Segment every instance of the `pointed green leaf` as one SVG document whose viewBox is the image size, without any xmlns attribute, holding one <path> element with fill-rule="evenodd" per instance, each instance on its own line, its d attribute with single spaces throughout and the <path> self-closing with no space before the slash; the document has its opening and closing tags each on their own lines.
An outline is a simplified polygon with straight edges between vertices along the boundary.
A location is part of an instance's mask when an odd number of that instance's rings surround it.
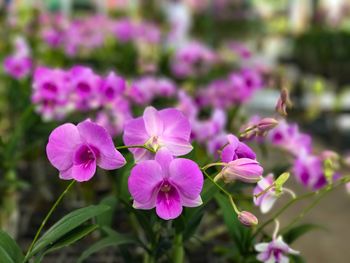
<svg viewBox="0 0 350 263">
<path fill-rule="evenodd" d="M 94 205 L 82 208 L 81 208 L 72 212 L 65 216 L 50 228 L 36 243 L 30 255 L 34 255 L 49 245 L 51 245 L 56 241 L 71 231 L 84 223 L 89 220 L 107 211 L 108 211 L 109 207 L 105 205 Z"/>
<path fill-rule="evenodd" d="M 0 256 L 1 262 L 22 263 L 24 256 L 21 250 L 16 242 L 5 232 L 1 230 L 0 231 Z"/>
<path fill-rule="evenodd" d="M 121 234 L 111 229 L 107 228 L 105 229 L 108 234 L 109 235 L 105 237 L 91 246 L 86 250 L 85 250 L 79 258 L 77 262 L 77 263 L 81 263 L 93 254 L 105 248 L 113 246 L 118 246 L 128 244 L 139 244 L 139 242 L 137 239 L 130 236 Z"/>
</svg>

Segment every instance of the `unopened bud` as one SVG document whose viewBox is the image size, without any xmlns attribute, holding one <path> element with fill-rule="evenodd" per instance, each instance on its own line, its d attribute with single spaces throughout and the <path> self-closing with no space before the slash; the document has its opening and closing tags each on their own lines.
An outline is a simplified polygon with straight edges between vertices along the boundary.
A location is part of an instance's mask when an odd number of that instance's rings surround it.
<svg viewBox="0 0 350 263">
<path fill-rule="evenodd" d="M 240 158 L 233 161 L 229 162 L 227 166 L 224 168 L 223 173 L 222 175 L 225 182 L 228 183 L 238 180 L 248 183 L 255 183 L 259 181 L 260 180 L 263 173 L 263 169 L 257 161 L 252 159 L 246 158 Z"/>
<path fill-rule="evenodd" d="M 257 125 L 258 131 L 263 134 L 271 130 L 277 126 L 278 125 L 278 121 L 276 119 L 272 118 L 262 118 Z"/>
<path fill-rule="evenodd" d="M 248 227 L 256 226 L 258 224 L 258 220 L 256 216 L 253 214 L 247 211 L 243 211 L 239 213 L 238 216 L 239 221 L 244 225 Z"/>
<path fill-rule="evenodd" d="M 287 88 L 283 88 L 281 91 L 281 93 L 276 105 L 275 109 L 279 114 L 283 116 L 287 116 L 287 108 L 291 107 L 292 105 L 292 104 L 289 97 L 289 92 Z"/>
</svg>

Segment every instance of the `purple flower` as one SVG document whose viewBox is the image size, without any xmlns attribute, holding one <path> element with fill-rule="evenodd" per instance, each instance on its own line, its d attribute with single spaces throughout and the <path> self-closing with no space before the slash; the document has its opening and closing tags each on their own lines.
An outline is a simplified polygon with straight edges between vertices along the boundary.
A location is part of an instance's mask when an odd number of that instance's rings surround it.
<svg viewBox="0 0 350 263">
<path fill-rule="evenodd" d="M 110 72 L 106 78 L 102 81 L 102 85 L 100 86 L 100 90 L 102 98 L 102 103 L 104 102 L 108 102 L 112 101 L 118 96 L 119 96 L 124 93 L 124 92 L 126 88 L 126 83 L 124 79 L 113 72 Z"/>
<path fill-rule="evenodd" d="M 138 164 L 131 170 L 131 174 L 128 180 L 128 188 L 134 200 L 133 206 L 138 209 L 151 209 L 155 207 L 157 215 L 163 219 L 167 220 L 176 218 L 181 214 L 183 207 L 195 207 L 201 205 L 202 201 L 200 195 L 203 185 L 203 176 L 197 164 L 191 160 L 182 158 L 174 159 L 169 151 L 164 149 L 157 152 L 155 156 L 155 160 L 147 160 Z"/>
<path fill-rule="evenodd" d="M 246 158 L 240 158 L 230 162 L 223 168 L 222 173 L 223 178 L 226 183 L 229 183 L 234 181 L 237 180 L 247 183 L 255 183 L 259 181 L 260 180 L 263 173 L 263 169 L 257 161 L 252 159 Z"/>
<path fill-rule="evenodd" d="M 31 58 L 18 56 L 14 55 L 16 56 L 10 56 L 6 57 L 3 64 L 5 72 L 11 76 L 16 79 L 22 79 L 28 76 L 31 71 L 32 67 L 32 62 Z"/>
<path fill-rule="evenodd" d="M 284 121 L 279 121 L 279 123 L 273 130 L 269 132 L 268 137 L 271 143 L 288 151 L 294 155 L 298 156 L 301 152 L 310 153 L 311 151 L 311 143 L 312 141 L 310 136 L 306 134 L 300 132 L 297 124 L 290 124 Z"/>
<path fill-rule="evenodd" d="M 227 134 L 225 133 L 220 133 L 212 138 L 210 138 L 207 142 L 207 152 L 213 156 L 216 159 L 220 157 L 219 150 L 221 150 L 224 145 L 227 144 Z"/>
<path fill-rule="evenodd" d="M 317 190 L 327 185 L 327 180 L 324 173 L 323 168 L 323 161 L 319 157 L 303 153 L 302 152 L 294 162 L 293 167 L 293 172 L 297 180 L 298 181 L 305 186 L 310 188 L 314 190 Z"/>
<path fill-rule="evenodd" d="M 184 78 L 192 75 L 203 74 L 209 71 L 210 67 L 216 62 L 216 54 L 210 48 L 206 46 L 202 43 L 193 41 L 189 43 L 177 50 L 171 64 L 172 72 L 178 77 Z"/>
<path fill-rule="evenodd" d="M 274 188 L 272 188 L 257 198 L 254 198 L 254 205 L 259 206 L 262 213 L 266 213 L 269 212 L 277 199 Z M 269 187 L 274 183 L 274 178 L 272 174 L 269 174 L 258 182 L 256 187 L 254 189 L 253 194 L 256 195 L 263 191 Z"/>
<path fill-rule="evenodd" d="M 74 100 L 77 108 L 81 110 L 85 110 L 95 108 L 97 107 L 99 103 L 98 96 L 101 84 L 102 84 L 102 80 L 99 76 L 94 73 L 92 69 L 84 66 L 75 66 L 69 70 L 70 78 L 70 82 L 73 90 Z"/>
<path fill-rule="evenodd" d="M 225 111 L 224 111 L 220 109 L 215 109 L 212 113 L 210 119 L 204 121 L 196 119 L 192 120 L 192 134 L 193 138 L 199 142 L 204 142 L 222 132 L 226 125 L 227 117 Z"/>
<path fill-rule="evenodd" d="M 36 110 L 41 113 L 44 119 L 60 119 L 66 115 L 73 107 L 69 103 L 69 93 L 71 92 L 69 82 L 69 78 L 68 74 L 64 71 L 60 69 L 52 69 L 44 67 L 38 67 L 35 71 L 33 77 L 33 88 L 31 100 L 36 106 Z"/>
<path fill-rule="evenodd" d="M 194 120 L 197 116 L 199 110 L 198 107 L 190 95 L 183 90 L 179 90 L 178 95 L 178 104 L 176 108 L 182 112 L 185 116 L 191 120 Z"/>
<path fill-rule="evenodd" d="M 116 37 L 120 42 L 124 43 L 129 41 L 133 39 L 135 35 L 135 27 L 131 21 L 127 19 L 124 18 L 117 21 L 115 21 L 113 31 Z"/>
<path fill-rule="evenodd" d="M 270 243 L 259 243 L 255 245 L 255 250 L 260 253 L 258 254 L 257 259 L 262 262 L 269 263 L 288 263 L 289 261 L 288 254 L 296 255 L 300 253 L 299 252 L 292 249 L 283 241 L 281 236 L 280 235 L 277 239 L 273 239 Z"/>
<path fill-rule="evenodd" d="M 113 136 L 117 135 L 122 134 L 125 124 L 128 120 L 132 119 L 132 115 L 129 103 L 125 98 L 121 97 L 117 97 L 109 107 L 104 109 L 97 114 L 96 119 L 96 123 L 102 126 Z"/>
<path fill-rule="evenodd" d="M 126 162 L 124 158 L 115 148 L 112 140 L 110 136 L 104 128 L 88 120 L 80 123 L 76 126 L 70 123 L 63 124 L 51 132 L 46 149 L 48 158 L 52 165 L 59 170 L 61 179 L 68 180 L 73 179 L 80 182 L 91 180 L 96 171 L 96 165 L 103 169 L 110 170 L 116 169 L 122 167 Z"/>
<path fill-rule="evenodd" d="M 141 105 L 145 105 L 150 103 L 156 96 L 163 97 L 170 97 L 174 95 L 176 90 L 176 86 L 170 79 L 164 78 L 156 78 L 152 76 L 146 76 L 136 80 L 132 83 L 131 88 L 128 90 L 128 94 L 131 100 L 136 103 Z"/>
<path fill-rule="evenodd" d="M 173 108 L 170 108 L 158 111 L 152 107 L 147 107 L 144 112 L 143 116 L 129 121 L 126 123 L 123 138 L 125 145 L 146 145 L 156 151 L 161 148 L 166 148 L 175 156 L 183 155 L 188 153 L 192 150 L 192 146 L 189 141 L 190 138 L 191 128 L 189 121 L 181 112 Z M 150 154 L 148 150 L 140 148 L 138 149 L 130 149 L 134 155 L 136 162 L 150 158 Z"/>
<path fill-rule="evenodd" d="M 236 136 L 232 134 L 228 134 L 227 137 L 228 144 L 223 148 L 221 156 L 222 161 L 228 163 L 232 161 L 237 159 L 242 158 L 256 159 L 256 155 L 252 149 L 244 143 L 240 142 Z"/>
</svg>

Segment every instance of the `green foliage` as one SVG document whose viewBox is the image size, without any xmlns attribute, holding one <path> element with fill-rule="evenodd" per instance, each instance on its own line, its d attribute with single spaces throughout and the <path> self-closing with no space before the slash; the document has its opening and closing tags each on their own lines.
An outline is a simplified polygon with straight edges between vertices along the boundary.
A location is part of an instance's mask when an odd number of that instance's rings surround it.
<svg viewBox="0 0 350 263">
<path fill-rule="evenodd" d="M 0 231 L 0 256 L 1 262 L 14 263 L 22 263 L 24 256 L 21 250 L 16 242 L 5 232 L 1 230 Z"/>
<path fill-rule="evenodd" d="M 291 244 L 292 243 L 305 234 L 313 230 L 319 230 L 323 229 L 324 231 L 324 227 L 314 224 L 301 224 L 290 229 L 286 232 L 283 235 L 285 241 L 289 244 Z"/>
<path fill-rule="evenodd" d="M 105 205 L 93 205 L 87 207 L 81 208 L 72 212 L 65 216 L 50 228 L 35 244 L 29 256 L 30 257 L 38 253 L 43 253 L 48 250 L 52 248 L 55 244 L 59 247 L 62 243 L 71 241 L 75 239 L 77 240 L 83 237 L 83 233 L 89 234 L 92 230 L 92 226 L 89 228 L 76 229 L 89 220 L 107 211 L 108 211 L 109 207 Z M 71 232 L 76 230 L 75 234 Z"/>
<path fill-rule="evenodd" d="M 107 235 L 97 242 L 95 243 L 82 253 L 77 262 L 77 263 L 81 263 L 93 254 L 104 249 L 108 247 L 118 246 L 128 244 L 140 244 L 140 242 L 135 238 L 131 236 L 121 234 L 111 229 L 106 228 L 104 229 L 107 233 Z"/>
</svg>

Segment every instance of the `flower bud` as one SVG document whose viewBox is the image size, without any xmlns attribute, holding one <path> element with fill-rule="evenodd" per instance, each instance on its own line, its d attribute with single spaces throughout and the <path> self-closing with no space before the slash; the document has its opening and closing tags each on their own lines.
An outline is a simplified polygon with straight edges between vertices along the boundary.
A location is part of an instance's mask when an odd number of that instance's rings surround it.
<svg viewBox="0 0 350 263">
<path fill-rule="evenodd" d="M 235 180 L 239 180 L 248 183 L 255 183 L 259 181 L 260 180 L 263 173 L 263 169 L 257 161 L 252 159 L 246 158 L 240 158 L 233 161 L 229 162 L 227 166 L 224 168 L 223 173 L 223 178 L 226 183 L 229 183 L 234 181 Z"/>
<path fill-rule="evenodd" d="M 257 125 L 258 131 L 263 134 L 271 130 L 277 126 L 278 125 L 278 121 L 276 119 L 272 118 L 262 118 Z"/>
<path fill-rule="evenodd" d="M 243 225 L 248 227 L 255 226 L 258 224 L 258 220 L 256 216 L 253 214 L 247 211 L 243 211 L 238 214 L 238 218 L 239 220 Z"/>
<path fill-rule="evenodd" d="M 275 108 L 278 113 L 283 116 L 287 116 L 287 107 L 291 107 L 292 104 L 289 97 L 289 92 L 287 88 L 283 88 L 281 91 L 280 97 L 278 100 Z"/>
</svg>

